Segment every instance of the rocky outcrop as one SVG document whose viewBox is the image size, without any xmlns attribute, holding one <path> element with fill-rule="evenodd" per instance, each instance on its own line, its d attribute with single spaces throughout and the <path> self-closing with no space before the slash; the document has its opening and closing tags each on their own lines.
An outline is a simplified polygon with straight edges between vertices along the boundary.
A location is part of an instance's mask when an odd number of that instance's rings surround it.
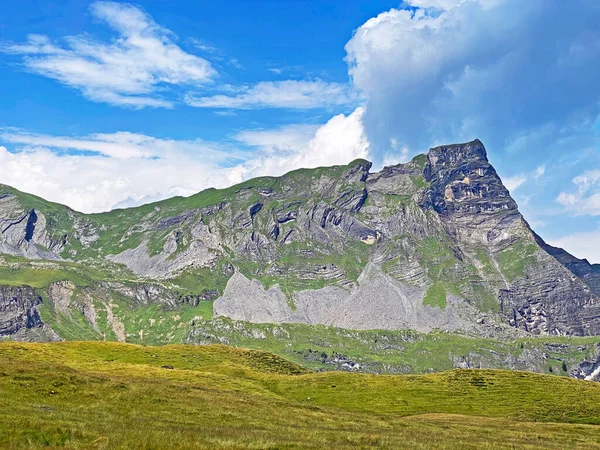
<svg viewBox="0 0 600 450">
<path fill-rule="evenodd" d="M 554 249 L 547 245 L 534 233 L 518 211 L 516 204 L 487 160 L 484 147 L 478 140 L 464 145 L 441 147 L 430 150 L 424 176 L 431 182 L 429 197 L 432 206 L 439 214 L 448 230 L 465 254 L 482 247 L 489 251 L 491 258 L 500 264 L 505 260 L 505 267 L 500 273 L 505 286 L 499 288 L 498 296 L 501 311 L 512 326 L 538 334 L 565 334 L 588 335 L 600 333 L 600 301 L 585 282 L 584 275 L 593 283 L 596 277 L 580 265 L 569 263 L 571 255 L 561 249 Z M 523 248 L 531 248 L 528 257 L 522 252 Z M 520 266 L 521 273 L 513 273 L 514 266 Z"/>
<path fill-rule="evenodd" d="M 18 287 L 0 286 L 0 336 L 11 336 L 16 334 L 22 330 L 27 330 L 37 328 L 41 328 L 43 324 L 39 314 L 37 308 L 42 302 L 42 298 L 37 294 L 33 288 L 27 287 Z"/>
<path fill-rule="evenodd" d="M 42 259 L 59 260 L 61 253 L 67 242 L 67 235 L 53 237 L 48 233 L 46 217 L 43 213 L 34 209 L 25 210 L 15 195 L 0 194 L 0 210 L 2 214 L 0 218 L 0 253 L 26 257 L 34 259 Z"/>
</svg>

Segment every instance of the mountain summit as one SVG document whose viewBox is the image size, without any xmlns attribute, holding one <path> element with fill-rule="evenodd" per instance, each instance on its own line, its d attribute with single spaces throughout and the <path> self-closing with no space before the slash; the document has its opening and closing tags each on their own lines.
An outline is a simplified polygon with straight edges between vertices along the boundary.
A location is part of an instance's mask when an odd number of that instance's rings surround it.
<svg viewBox="0 0 600 450">
<path fill-rule="evenodd" d="M 526 333 L 541 335 L 600 335 L 600 275 L 591 265 L 547 244 L 532 231 L 488 160 L 483 143 L 477 140 L 468 143 L 436 147 L 409 162 L 370 173 L 371 163 L 359 159 L 345 166 L 297 170 L 280 177 L 256 178 L 224 190 L 210 189 L 186 198 L 174 198 L 134 208 L 88 215 L 0 185 L 0 244 L 2 277 L 0 292 L 0 335 L 34 339 L 69 339 L 75 325 L 81 336 L 133 340 L 155 333 L 155 340 L 168 343 L 193 331 L 199 308 L 206 314 L 245 322 L 323 324 L 352 330 L 398 329 L 461 331 L 484 336 Z M 177 316 L 171 328 L 163 324 Z M 144 309 L 144 318 L 132 312 Z"/>
</svg>

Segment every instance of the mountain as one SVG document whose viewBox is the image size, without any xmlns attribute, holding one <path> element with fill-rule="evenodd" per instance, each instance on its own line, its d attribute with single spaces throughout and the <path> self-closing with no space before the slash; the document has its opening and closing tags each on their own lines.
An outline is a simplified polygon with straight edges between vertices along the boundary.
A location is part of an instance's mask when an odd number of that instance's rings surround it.
<svg viewBox="0 0 600 450">
<path fill-rule="evenodd" d="M 285 324 L 323 325 L 348 330 L 407 330 L 425 333 L 440 331 L 458 333 L 477 339 L 513 340 L 536 336 L 600 336 L 600 271 L 594 266 L 544 242 L 529 226 L 488 160 L 483 144 L 477 140 L 469 143 L 437 147 L 409 162 L 371 173 L 371 163 L 359 159 L 345 166 L 297 170 L 280 177 L 260 177 L 226 189 L 210 189 L 186 198 L 178 197 L 138 207 L 86 215 L 3 185 L 0 190 L 0 334 L 16 339 L 41 340 L 74 339 L 107 339 L 144 343 L 199 342 L 237 339 L 235 330 L 250 330 L 257 342 L 265 338 L 262 324 L 281 324 L 279 340 L 293 328 Z M 596 369 L 596 341 L 584 341 L 586 355 L 564 356 L 574 363 L 585 358 L 588 370 Z M 547 370 L 547 356 L 533 368 Z M 308 332 L 318 336 L 317 327 L 307 327 Z M 510 365 L 508 356 L 496 365 Z"/>
</svg>

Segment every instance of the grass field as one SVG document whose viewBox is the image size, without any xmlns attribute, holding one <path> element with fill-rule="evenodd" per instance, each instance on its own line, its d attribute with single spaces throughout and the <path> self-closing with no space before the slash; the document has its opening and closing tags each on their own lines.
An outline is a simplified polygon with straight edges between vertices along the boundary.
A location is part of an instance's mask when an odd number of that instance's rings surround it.
<svg viewBox="0 0 600 450">
<path fill-rule="evenodd" d="M 41 344 L 0 342 L 0 448 L 92 448 L 96 449 L 197 448 L 508 448 L 600 448 L 600 384 L 571 379 L 519 372 L 479 370 L 461 370 L 425 375 L 384 376 L 334 372 L 315 373 L 268 353 L 217 346 L 181 346 L 145 347 L 125 344 L 80 342 Z"/>
</svg>

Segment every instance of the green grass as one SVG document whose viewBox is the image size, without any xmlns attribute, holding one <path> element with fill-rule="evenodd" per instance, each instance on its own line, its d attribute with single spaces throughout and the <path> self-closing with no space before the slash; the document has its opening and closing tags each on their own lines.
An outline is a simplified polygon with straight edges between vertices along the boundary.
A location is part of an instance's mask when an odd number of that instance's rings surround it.
<svg viewBox="0 0 600 450">
<path fill-rule="evenodd" d="M 266 289 L 277 284 L 286 295 L 291 298 L 295 292 L 305 290 L 320 289 L 326 286 L 338 283 L 338 280 L 329 280 L 315 275 L 315 268 L 326 265 L 334 265 L 343 271 L 346 280 L 356 282 L 367 263 L 370 249 L 369 245 L 357 240 L 350 240 L 345 243 L 343 251 L 316 245 L 310 242 L 295 242 L 282 246 L 279 258 L 270 266 L 243 259 L 232 260 L 232 264 L 245 276 L 250 279 L 255 279 L 261 282 Z M 284 271 L 285 276 L 275 276 L 268 274 L 268 269 L 272 266 Z M 296 273 L 310 274 L 297 277 Z"/>
<path fill-rule="evenodd" d="M 510 283 L 514 282 L 515 280 L 524 276 L 527 268 L 535 265 L 537 261 L 535 255 L 538 248 L 535 243 L 522 240 L 514 244 L 510 247 L 499 254 L 498 261 L 500 269 Z"/>
<path fill-rule="evenodd" d="M 0 285 L 17 286 L 25 285 L 37 288 L 43 288 L 56 281 L 68 280 L 77 285 L 83 286 L 104 278 L 103 273 L 94 269 L 75 264 L 65 263 L 56 264 L 54 263 L 43 263 L 39 264 L 27 262 L 20 264 L 0 264 Z"/>
<path fill-rule="evenodd" d="M 600 339 L 596 337 L 535 337 L 519 340 L 499 340 L 488 338 L 476 338 L 448 332 L 421 333 L 410 330 L 382 330 L 356 331 L 316 325 L 296 324 L 253 324 L 245 322 L 235 322 L 225 318 L 219 318 L 209 321 L 198 322 L 188 341 L 194 343 L 227 343 L 234 346 L 252 348 L 272 352 L 316 370 L 332 370 L 342 365 L 333 364 L 330 360 L 341 357 L 360 363 L 362 371 L 381 373 L 427 373 L 449 370 L 455 367 L 457 362 L 468 361 L 475 367 L 502 368 L 515 363 L 525 354 L 530 357 L 529 370 L 548 373 L 548 363 L 559 367 L 564 360 L 570 370 L 582 361 L 595 359 L 595 351 Z M 562 371 L 552 375 L 566 375 Z"/>
<path fill-rule="evenodd" d="M 132 449 L 163 448 L 402 448 L 418 449 L 505 448 L 600 448 L 600 385 L 576 380 L 517 372 L 478 370 L 463 370 L 420 376 L 383 376 L 342 373 L 310 373 L 303 368 L 271 354 L 219 346 L 198 347 L 172 346 L 153 348 L 118 344 L 86 342 L 47 344 L 0 343 L 0 415 L 0 448 Z"/>
<path fill-rule="evenodd" d="M 160 345 L 166 343 L 183 343 L 195 321 L 212 319 L 213 312 L 213 301 L 201 301 L 197 307 L 186 305 L 181 305 L 175 310 L 167 310 L 158 305 L 151 305 L 134 309 L 129 308 L 127 303 L 119 302 L 118 307 L 121 310 L 112 312 L 118 314 L 128 336 L 127 342 L 149 345 Z"/>
<path fill-rule="evenodd" d="M 415 188 L 420 189 L 418 190 L 423 189 L 430 186 L 430 182 L 429 184 L 422 175 L 417 175 L 419 176 L 411 176 L 411 179 Z"/>
<path fill-rule="evenodd" d="M 226 274 L 223 266 L 227 263 L 224 259 L 219 262 L 215 263 L 214 267 L 209 267 L 189 269 L 177 275 L 176 277 L 169 279 L 168 283 L 172 285 L 175 290 L 179 291 L 183 294 L 199 294 L 208 289 L 216 290 L 222 295 L 230 275 Z"/>
<path fill-rule="evenodd" d="M 429 287 L 423 300 L 423 304 L 442 309 L 445 309 L 447 302 L 446 291 L 443 285 L 439 284 L 435 284 Z"/>
<path fill-rule="evenodd" d="M 411 195 L 384 194 L 384 199 L 386 208 L 393 210 L 395 213 L 399 209 L 407 206 L 413 202 Z"/>
<path fill-rule="evenodd" d="M 420 169 L 424 169 L 427 162 L 427 155 L 425 154 L 419 154 L 412 158 L 410 162 L 415 165 Z"/>
</svg>

